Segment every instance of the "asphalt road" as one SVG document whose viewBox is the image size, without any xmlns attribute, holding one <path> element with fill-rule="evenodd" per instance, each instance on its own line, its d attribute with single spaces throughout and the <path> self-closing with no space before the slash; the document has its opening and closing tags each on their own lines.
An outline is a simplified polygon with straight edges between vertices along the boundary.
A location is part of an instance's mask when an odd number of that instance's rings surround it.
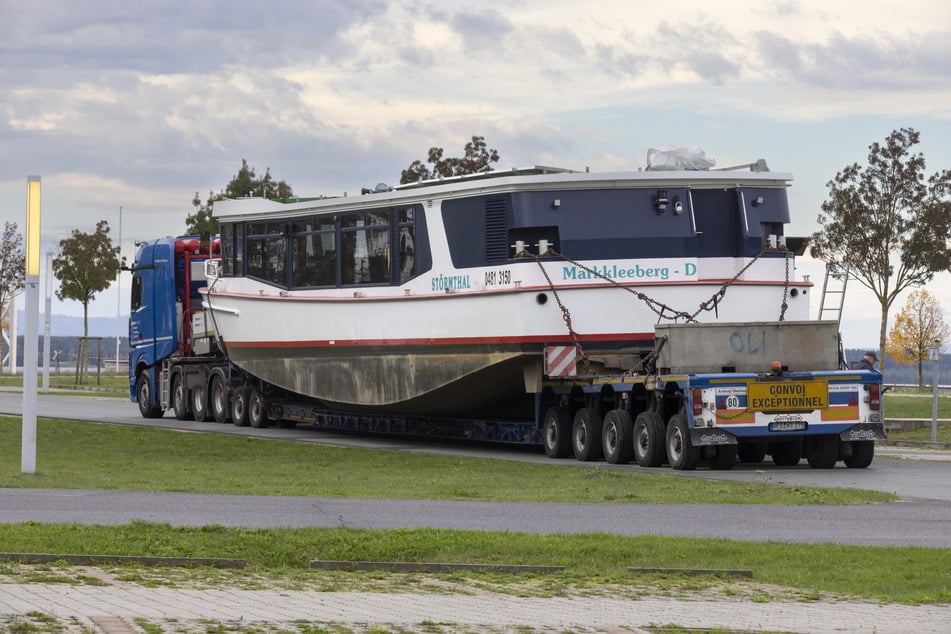
<svg viewBox="0 0 951 634">
<path fill-rule="evenodd" d="M 66 490 L 0 489 L 0 522 L 37 521 L 55 523 L 118 524 L 137 519 L 181 525 L 219 524 L 229 526 L 268 527 L 306 526 L 368 528 L 431 527 L 547 533 L 603 532 L 624 535 L 658 534 L 758 541 L 823 542 L 876 545 L 906 545 L 951 548 L 951 461 L 936 453 L 931 461 L 879 455 L 868 469 L 812 470 L 804 463 L 787 469 L 768 464 L 752 467 L 741 465 L 731 471 L 664 472 L 681 476 L 818 486 L 851 487 L 894 492 L 905 498 L 898 503 L 854 506 L 669 505 L 509 503 L 246 496 Z M 211 423 L 182 422 L 171 417 L 148 421 L 139 417 L 135 403 L 115 399 L 40 395 L 38 405 L 39 416 L 272 437 L 298 441 L 408 451 L 543 462 L 550 462 L 543 454 L 502 448 L 384 438 L 371 438 L 329 433 L 307 428 L 258 430 Z M 23 401 L 19 393 L 0 392 L 0 413 L 19 414 Z M 650 472 L 635 465 L 614 466 L 601 464 L 605 468 Z M 567 466 L 591 466 L 570 459 L 558 463 Z M 42 448 L 38 448 L 38 463 L 42 464 Z"/>
</svg>

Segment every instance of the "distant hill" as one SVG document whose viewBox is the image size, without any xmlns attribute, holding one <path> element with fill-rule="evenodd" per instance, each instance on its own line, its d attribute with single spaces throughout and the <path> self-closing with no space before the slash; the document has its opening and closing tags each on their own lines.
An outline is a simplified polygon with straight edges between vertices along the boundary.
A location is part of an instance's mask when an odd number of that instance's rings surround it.
<svg viewBox="0 0 951 634">
<path fill-rule="evenodd" d="M 128 333 L 128 315 L 121 315 L 118 321 L 115 317 L 89 317 L 89 336 L 108 337 L 114 338 L 117 334 L 124 336 Z M 60 315 L 54 313 L 51 317 L 51 323 L 50 332 L 51 336 L 70 337 L 83 336 L 83 317 Z M 17 316 L 17 329 L 18 335 L 24 334 L 24 313 L 21 309 Z M 39 320 L 39 336 L 44 335 L 45 317 L 41 312 Z"/>
</svg>

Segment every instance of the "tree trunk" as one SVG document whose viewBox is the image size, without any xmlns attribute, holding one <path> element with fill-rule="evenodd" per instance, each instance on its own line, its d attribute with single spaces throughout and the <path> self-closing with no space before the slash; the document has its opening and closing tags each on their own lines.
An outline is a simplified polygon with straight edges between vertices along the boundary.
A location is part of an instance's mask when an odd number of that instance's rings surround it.
<svg viewBox="0 0 951 634">
<path fill-rule="evenodd" d="M 923 362 L 921 356 L 919 356 L 918 363 L 918 387 L 923 387 Z"/>
<path fill-rule="evenodd" d="M 889 305 L 886 299 L 882 297 L 881 301 L 881 320 L 880 325 L 879 348 L 877 353 L 878 357 L 878 368 L 879 372 L 884 373 L 884 362 L 885 354 L 884 354 L 887 331 L 887 324 Z"/>
</svg>

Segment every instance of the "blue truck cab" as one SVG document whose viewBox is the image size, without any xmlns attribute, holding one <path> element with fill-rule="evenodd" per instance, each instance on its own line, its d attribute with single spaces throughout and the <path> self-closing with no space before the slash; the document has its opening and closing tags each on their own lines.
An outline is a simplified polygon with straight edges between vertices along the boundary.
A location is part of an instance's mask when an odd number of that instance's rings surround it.
<svg viewBox="0 0 951 634">
<path fill-rule="evenodd" d="M 194 237 L 167 237 L 140 243 L 133 266 L 129 329 L 130 358 L 129 369 L 130 398 L 137 402 L 144 417 L 160 417 L 167 406 L 167 399 L 162 398 L 162 390 L 168 388 L 160 376 L 163 361 L 177 357 L 195 356 L 191 334 L 192 319 L 195 314 L 203 312 L 198 289 L 205 286 L 204 261 L 213 255 L 218 242 Z"/>
</svg>

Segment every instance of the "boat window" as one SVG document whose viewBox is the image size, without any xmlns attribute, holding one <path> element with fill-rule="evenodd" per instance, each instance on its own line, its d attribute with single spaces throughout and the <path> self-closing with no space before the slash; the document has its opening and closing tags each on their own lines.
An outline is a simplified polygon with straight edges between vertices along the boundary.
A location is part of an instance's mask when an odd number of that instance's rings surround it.
<svg viewBox="0 0 951 634">
<path fill-rule="evenodd" d="M 390 233 L 388 223 L 384 225 L 377 224 L 380 215 L 374 211 L 368 214 L 358 213 L 341 215 L 340 247 L 341 277 L 341 285 L 378 284 L 385 284 L 390 282 Z"/>
<path fill-rule="evenodd" d="M 221 272 L 223 276 L 233 276 L 233 251 L 234 229 L 234 223 L 223 224 L 221 226 L 220 238 L 221 252 L 221 259 L 222 267 Z"/>
<path fill-rule="evenodd" d="M 293 222 L 294 234 L 292 238 L 292 286 L 297 287 L 330 286 L 336 284 L 336 225 L 335 216 L 322 216 Z"/>
<path fill-rule="evenodd" d="M 415 209 L 411 207 L 397 209 L 396 217 L 398 224 L 398 266 L 399 272 L 398 283 L 408 282 L 416 273 L 416 256 Z"/>
<path fill-rule="evenodd" d="M 286 241 L 284 233 L 285 224 L 281 222 L 249 223 L 247 241 L 247 275 L 253 277 L 282 286 L 286 286 Z"/>
</svg>

